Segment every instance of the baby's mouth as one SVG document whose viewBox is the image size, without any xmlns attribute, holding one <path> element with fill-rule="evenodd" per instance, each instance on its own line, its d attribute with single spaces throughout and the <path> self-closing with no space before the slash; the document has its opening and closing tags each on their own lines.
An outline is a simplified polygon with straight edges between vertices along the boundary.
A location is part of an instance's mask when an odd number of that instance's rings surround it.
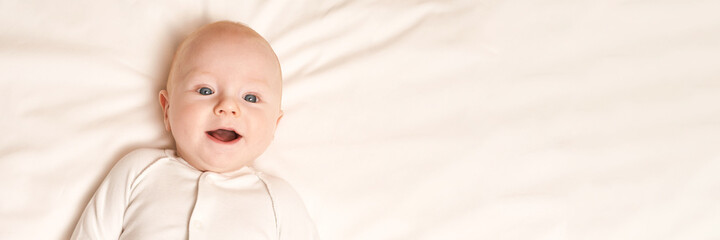
<svg viewBox="0 0 720 240">
<path fill-rule="evenodd" d="M 241 135 L 232 130 L 220 129 L 216 129 L 218 130 L 208 131 L 205 133 L 210 137 L 222 142 L 228 143 L 238 139 L 242 136 Z"/>
</svg>

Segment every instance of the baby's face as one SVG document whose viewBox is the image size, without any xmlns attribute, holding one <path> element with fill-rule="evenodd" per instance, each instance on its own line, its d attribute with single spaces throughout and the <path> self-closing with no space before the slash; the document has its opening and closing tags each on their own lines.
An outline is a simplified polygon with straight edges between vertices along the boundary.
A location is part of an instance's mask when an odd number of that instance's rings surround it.
<svg viewBox="0 0 720 240">
<path fill-rule="evenodd" d="M 276 56 L 267 43 L 252 31 L 238 30 L 238 26 L 229 26 L 226 22 L 224 26 L 210 26 L 199 31 L 193 40 L 177 53 L 174 68 L 171 73 L 167 91 L 160 92 L 160 101 L 163 106 L 166 126 L 171 132 L 175 140 L 178 154 L 194 167 L 202 171 L 225 172 L 236 170 L 250 163 L 265 151 L 272 140 L 278 123 L 283 114 L 280 108 L 281 98 L 281 71 Z"/>
</svg>

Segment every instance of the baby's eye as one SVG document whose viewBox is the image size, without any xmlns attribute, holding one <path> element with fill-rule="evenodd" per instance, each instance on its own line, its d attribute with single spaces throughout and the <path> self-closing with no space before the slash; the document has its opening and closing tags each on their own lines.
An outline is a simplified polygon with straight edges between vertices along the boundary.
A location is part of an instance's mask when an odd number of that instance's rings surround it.
<svg viewBox="0 0 720 240">
<path fill-rule="evenodd" d="M 202 95 L 209 95 L 213 94 L 213 93 L 212 89 L 211 89 L 207 87 L 203 87 L 199 89 L 196 91 Z"/>
<path fill-rule="evenodd" d="M 244 100 L 248 102 L 255 103 L 257 102 L 257 96 L 256 96 L 252 94 L 248 94 L 244 96 Z"/>
</svg>

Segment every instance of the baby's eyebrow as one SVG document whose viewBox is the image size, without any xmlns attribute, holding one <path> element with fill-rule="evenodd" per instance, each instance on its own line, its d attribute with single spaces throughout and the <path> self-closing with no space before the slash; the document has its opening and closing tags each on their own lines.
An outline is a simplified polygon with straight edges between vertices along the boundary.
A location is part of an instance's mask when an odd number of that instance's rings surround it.
<svg viewBox="0 0 720 240">
<path fill-rule="evenodd" d="M 192 70 L 187 73 L 185 78 L 189 80 L 204 80 L 206 79 L 215 80 L 216 78 L 213 74 L 208 72 L 202 71 Z"/>
<path fill-rule="evenodd" d="M 269 93 L 272 89 L 270 85 L 267 81 L 268 80 L 259 79 L 261 80 L 257 80 L 247 81 L 249 82 L 245 85 L 250 89 L 254 89 L 254 91 Z"/>
</svg>

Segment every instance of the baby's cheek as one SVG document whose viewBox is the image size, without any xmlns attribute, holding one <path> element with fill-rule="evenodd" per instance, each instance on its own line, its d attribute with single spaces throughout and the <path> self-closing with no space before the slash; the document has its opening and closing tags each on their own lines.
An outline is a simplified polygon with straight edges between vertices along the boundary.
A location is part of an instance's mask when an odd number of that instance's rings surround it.
<svg viewBox="0 0 720 240">
<path fill-rule="evenodd" d="M 172 112 L 171 110 L 169 116 L 172 129 L 173 127 L 173 132 L 177 134 L 182 134 L 188 131 L 190 127 L 192 127 L 194 122 L 197 120 L 195 117 L 198 113 L 194 110 L 192 106 L 182 105 L 178 105 Z"/>
<path fill-rule="evenodd" d="M 266 141 L 270 142 L 271 141 L 275 138 L 274 137 L 276 131 L 277 123 L 277 119 L 269 118 L 267 119 L 265 119 L 264 126 L 264 133 Z"/>
</svg>

